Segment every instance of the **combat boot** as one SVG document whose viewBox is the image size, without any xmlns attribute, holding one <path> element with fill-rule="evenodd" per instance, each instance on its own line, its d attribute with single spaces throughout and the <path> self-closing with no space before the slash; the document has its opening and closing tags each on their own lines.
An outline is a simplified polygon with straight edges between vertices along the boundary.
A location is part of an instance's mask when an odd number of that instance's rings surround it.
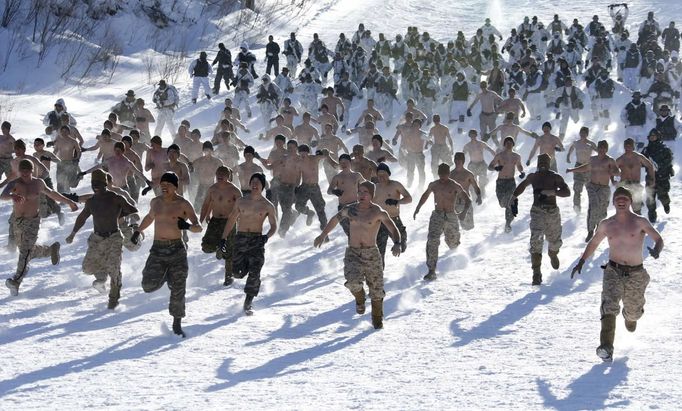
<svg viewBox="0 0 682 411">
<path fill-rule="evenodd" d="M 383 299 L 380 299 L 371 301 L 372 311 L 372 324 L 375 329 L 379 329 L 383 328 Z"/>
<path fill-rule="evenodd" d="M 633 332 L 635 331 L 637 326 L 637 322 L 636 320 L 632 321 L 625 319 L 625 326 L 628 332 Z"/>
<path fill-rule="evenodd" d="M 228 286 L 232 285 L 234 281 L 232 273 L 227 273 L 226 271 L 223 285 L 224 286 Z"/>
<path fill-rule="evenodd" d="M 108 309 L 114 310 L 119 304 L 121 285 L 119 284 L 111 287 L 109 294 Z"/>
<path fill-rule="evenodd" d="M 542 260 L 542 253 L 531 253 L 531 265 L 533 273 L 532 281 L 532 285 L 540 285 L 542 282 L 541 264 Z"/>
<path fill-rule="evenodd" d="M 601 320 L 600 345 L 596 350 L 596 353 L 603 361 L 608 362 L 612 361 L 613 355 L 613 344 L 615 336 L 616 316 L 612 314 L 604 315 Z"/>
<path fill-rule="evenodd" d="M 253 295 L 246 295 L 245 300 L 243 306 L 244 313 L 248 316 L 253 315 L 253 309 L 252 304 L 254 297 Z"/>
<path fill-rule="evenodd" d="M 363 290 L 352 293 L 355 298 L 356 308 L 356 313 L 361 315 L 365 313 L 365 308 L 366 298 L 364 288 Z"/>
<path fill-rule="evenodd" d="M 437 277 L 436 272 L 432 270 L 428 270 L 430 271 L 422 278 L 426 281 L 432 281 L 436 279 Z"/>
<path fill-rule="evenodd" d="M 560 262 L 558 258 L 558 252 L 560 251 L 554 251 L 548 250 L 548 255 L 550 258 L 551 265 L 553 269 L 559 269 L 560 265 Z"/>
<path fill-rule="evenodd" d="M 649 209 L 648 212 L 648 218 L 650 222 L 652 224 L 656 222 L 657 218 L 657 213 L 655 209 Z"/>
<path fill-rule="evenodd" d="M 586 243 L 590 241 L 594 234 L 594 230 L 589 230 L 586 237 L 585 241 Z"/>
</svg>

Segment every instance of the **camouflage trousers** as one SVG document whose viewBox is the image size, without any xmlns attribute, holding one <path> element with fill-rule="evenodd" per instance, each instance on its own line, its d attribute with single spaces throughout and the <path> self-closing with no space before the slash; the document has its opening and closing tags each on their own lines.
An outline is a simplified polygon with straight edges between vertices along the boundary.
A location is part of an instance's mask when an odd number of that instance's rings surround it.
<svg viewBox="0 0 682 411">
<path fill-rule="evenodd" d="M 350 223 L 349 219 L 345 218 L 344 218 L 340 220 L 339 224 L 348 238 L 350 235 Z M 351 204 L 342 205 L 338 205 L 337 210 L 340 211 L 345 207 L 354 203 L 349 203 Z"/>
<path fill-rule="evenodd" d="M 647 187 L 646 191 L 647 193 L 646 201 L 648 210 L 652 211 L 656 209 L 656 203 L 657 197 L 663 206 L 670 206 L 670 198 L 669 194 L 670 188 L 670 179 L 658 179 L 657 177 L 654 187 Z"/>
<path fill-rule="evenodd" d="M 43 194 L 40 194 L 40 214 L 41 218 L 45 218 L 51 215 L 56 214 L 61 214 L 61 209 L 59 204 L 58 204 L 52 199 Z M 52 181 L 50 177 L 44 177 L 43 180 L 48 188 L 53 189 Z"/>
<path fill-rule="evenodd" d="M 382 266 L 385 265 L 385 255 L 388 239 L 391 236 L 388 230 L 382 223 L 377 235 L 377 245 L 379 249 L 382 259 Z M 401 237 L 401 252 L 404 252 L 406 248 L 407 238 L 406 229 L 399 216 L 391 218 L 397 227 Z"/>
<path fill-rule="evenodd" d="M 478 184 L 480 188 L 482 197 L 484 195 L 485 189 L 488 183 L 488 167 L 485 161 L 475 162 L 469 162 L 467 169 L 472 172 L 477 179 Z"/>
<path fill-rule="evenodd" d="M 606 315 L 617 315 L 620 311 L 620 301 L 622 300 L 623 306 L 622 313 L 626 320 L 631 321 L 636 321 L 641 318 L 644 312 L 645 297 L 644 296 L 650 278 L 646 270 L 642 266 L 636 267 L 618 267 L 610 262 L 604 267 L 604 271 L 601 300 L 602 299 L 600 312 L 602 317 Z"/>
<path fill-rule="evenodd" d="M 574 206 L 580 207 L 581 203 L 581 196 L 582 192 L 586 185 L 591 180 L 591 174 L 588 172 L 579 173 L 575 172 L 577 173 L 573 173 L 573 202 Z M 579 167 L 583 163 L 576 162 L 574 167 Z"/>
<path fill-rule="evenodd" d="M 618 187 L 624 187 L 628 189 L 632 194 L 632 202 L 631 206 L 634 213 L 641 214 L 642 209 L 645 198 L 644 197 L 644 189 L 642 185 L 639 181 L 629 180 L 621 180 L 618 185 Z"/>
<path fill-rule="evenodd" d="M 16 243 L 19 250 L 19 257 L 16 272 L 13 279 L 20 283 L 28 271 L 29 265 L 29 261 L 36 258 L 42 258 L 50 256 L 50 246 L 36 245 L 40 223 L 40 217 L 14 217 L 12 226 Z"/>
<path fill-rule="evenodd" d="M 325 206 L 326 204 L 323 198 L 318 184 L 303 184 L 295 189 L 295 209 L 298 213 L 308 215 L 313 212 L 307 207 L 307 203 L 309 200 L 312 204 L 316 214 L 317 214 L 321 230 L 327 225 L 327 218 L 325 210 Z"/>
<path fill-rule="evenodd" d="M 188 265 L 186 249 L 184 243 L 180 238 L 175 240 L 154 240 L 150 253 L 142 273 L 142 287 L 145 293 L 153 292 L 161 288 L 165 282 L 170 290 L 169 311 L 170 315 L 177 318 L 181 318 L 185 316 L 185 304 L 186 282 L 188 271 Z"/>
<path fill-rule="evenodd" d="M 261 281 L 260 277 L 265 258 L 265 250 L 264 248 L 265 242 L 261 233 L 257 233 L 237 232 L 235 236 L 233 258 L 233 274 L 235 278 L 242 278 L 247 277 L 244 289 L 245 294 L 252 296 L 257 296 L 259 292 Z"/>
<path fill-rule="evenodd" d="M 406 157 L 407 179 L 407 185 L 411 187 L 414 179 L 414 173 L 416 168 L 419 175 L 419 185 L 423 187 L 425 180 L 425 155 L 421 152 L 407 152 Z"/>
<path fill-rule="evenodd" d="M 145 187 L 146 183 L 140 177 L 136 175 L 130 175 L 126 177 L 127 183 L 127 188 L 126 190 L 134 201 L 137 202 L 139 199 L 141 188 Z"/>
<path fill-rule="evenodd" d="M 205 253 L 215 253 L 217 259 L 225 259 L 225 274 L 233 275 L 233 254 L 236 230 L 234 227 L 226 239 L 226 253 L 224 253 L 219 248 L 219 244 L 223 234 L 227 220 L 226 218 L 216 218 L 214 217 L 209 220 L 206 232 L 202 239 L 202 251 Z"/>
<path fill-rule="evenodd" d="M 517 186 L 514 178 L 510 178 L 508 179 L 497 179 L 496 184 L 496 193 L 497 197 L 500 207 L 505 208 L 505 219 L 507 226 L 514 220 L 514 216 L 511 210 L 510 201 Z"/>
<path fill-rule="evenodd" d="M 202 208 L 208 189 L 212 186 L 209 184 L 200 184 L 197 186 L 196 195 L 194 201 L 194 206 L 195 210 L 201 210 L 201 206 Z"/>
<path fill-rule="evenodd" d="M 280 207 L 282 211 L 279 230 L 280 233 L 286 233 L 288 230 L 294 223 L 298 214 L 294 211 L 292 207 L 295 201 L 295 186 L 292 184 L 285 184 L 280 182 L 277 187 L 272 190 L 277 192 L 275 195 L 279 202 Z"/>
<path fill-rule="evenodd" d="M 609 204 L 611 193 L 609 185 L 599 185 L 590 182 L 586 185 L 589 201 L 589 205 L 587 219 L 587 231 L 593 231 L 601 220 L 603 220 L 607 215 L 607 211 Z"/>
<path fill-rule="evenodd" d="M 460 237 L 458 217 L 454 212 L 447 212 L 438 210 L 434 210 L 431 215 L 429 223 L 426 247 L 426 265 L 430 271 L 435 271 L 437 263 L 441 235 L 445 234 L 445 243 L 450 249 L 454 249 L 458 247 L 460 243 Z"/>
<path fill-rule="evenodd" d="M 344 267 L 345 287 L 349 289 L 353 294 L 363 292 L 364 294 L 364 282 L 366 282 L 369 290 L 369 296 L 371 300 L 382 300 L 385 296 L 383 276 L 383 268 L 381 256 L 377 246 L 364 248 L 347 247 L 345 252 L 344 261 Z"/>
<path fill-rule="evenodd" d="M 459 220 L 460 227 L 464 230 L 468 231 L 474 229 L 474 215 L 473 211 L 474 205 L 472 203 L 464 215 L 463 219 Z M 462 212 L 464 208 L 465 203 L 465 196 L 457 195 L 455 202 L 455 210 L 458 214 Z"/>
<path fill-rule="evenodd" d="M 557 206 L 543 207 L 534 205 L 531 209 L 530 214 L 530 254 L 542 253 L 545 238 L 548 243 L 548 251 L 557 253 L 562 245 L 562 230 L 560 210 Z"/>
<path fill-rule="evenodd" d="M 106 281 L 108 276 L 110 279 L 111 288 L 121 285 L 121 268 L 122 256 L 123 236 L 119 230 L 111 235 L 105 236 L 93 232 L 89 237 L 87 241 L 88 247 L 82 263 L 82 269 L 85 274 L 94 275 L 98 281 Z"/>
<path fill-rule="evenodd" d="M 10 174 L 11 170 L 11 162 L 12 158 L 8 158 L 0 158 L 0 179 L 6 178 Z"/>
<path fill-rule="evenodd" d="M 451 150 L 447 144 L 434 144 L 431 148 L 431 167 L 434 178 L 438 178 L 437 170 L 440 163 L 445 163 L 449 165 L 453 165 L 453 154 Z"/>
<path fill-rule="evenodd" d="M 56 173 L 57 181 L 57 191 L 61 193 L 65 192 L 69 192 L 78 185 L 79 180 L 78 176 L 79 170 L 79 160 L 63 160 L 57 163 L 57 169 Z"/>
<path fill-rule="evenodd" d="M 277 194 L 280 183 L 279 178 L 273 178 L 270 182 L 269 188 L 266 191 L 266 197 L 273 205 L 276 211 L 278 207 L 279 201 Z"/>
</svg>

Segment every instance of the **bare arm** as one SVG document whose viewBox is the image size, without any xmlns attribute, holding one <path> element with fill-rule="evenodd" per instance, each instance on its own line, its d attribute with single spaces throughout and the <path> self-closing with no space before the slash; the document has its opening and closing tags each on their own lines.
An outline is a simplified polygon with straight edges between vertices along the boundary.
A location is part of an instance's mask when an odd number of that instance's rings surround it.
<svg viewBox="0 0 682 411">
<path fill-rule="evenodd" d="M 336 226 L 340 220 L 347 217 L 347 210 L 344 208 L 331 218 L 326 225 L 319 236 L 315 238 L 314 243 L 314 247 L 318 248 L 323 244 L 324 240 L 329 234 Z"/>
<path fill-rule="evenodd" d="M 426 190 L 422 195 L 418 203 L 414 213 L 413 218 L 416 219 L 416 216 L 421 208 L 427 200 L 432 192 L 432 188 L 430 183 Z"/>
<path fill-rule="evenodd" d="M 212 200 L 212 190 L 208 190 L 208 192 L 205 198 L 201 207 L 199 221 L 202 222 L 210 217 L 210 213 Z"/>
<path fill-rule="evenodd" d="M 411 195 L 405 188 L 402 184 L 399 184 L 398 190 L 401 195 L 401 197 L 398 203 L 401 204 L 409 204 L 413 201 Z"/>
<path fill-rule="evenodd" d="M 566 161 L 570 163 L 571 160 L 570 160 L 572 152 L 575 150 L 575 143 L 571 145 L 567 153 Z"/>
<path fill-rule="evenodd" d="M 197 216 L 193 207 L 189 201 L 185 200 L 184 205 L 184 209 L 185 207 L 184 213 L 192 224 L 189 229 L 192 233 L 199 233 L 202 231 L 202 227 L 198 220 Z"/>
<path fill-rule="evenodd" d="M 603 220 L 599 224 L 595 232 L 595 233 L 590 241 L 587 245 L 581 257 L 583 261 L 587 259 L 595 252 L 599 245 L 606 236 L 605 224 Z"/>
<path fill-rule="evenodd" d="M 221 239 L 227 239 L 227 237 L 232 231 L 235 226 L 240 214 L 240 201 L 238 199 L 232 211 L 229 216 L 224 230 Z"/>
<path fill-rule="evenodd" d="M 90 209 L 87 202 L 83 209 L 79 214 L 76 219 L 75 223 L 71 233 L 66 239 L 66 243 L 71 243 L 73 240 L 76 234 L 83 226 L 89 217 L 90 217 L 91 213 Z"/>
<path fill-rule="evenodd" d="M 270 238 L 276 233 L 277 229 L 277 214 L 276 210 L 272 204 L 268 204 L 268 220 L 270 227 L 267 233 L 266 234 L 268 238 Z"/>
</svg>

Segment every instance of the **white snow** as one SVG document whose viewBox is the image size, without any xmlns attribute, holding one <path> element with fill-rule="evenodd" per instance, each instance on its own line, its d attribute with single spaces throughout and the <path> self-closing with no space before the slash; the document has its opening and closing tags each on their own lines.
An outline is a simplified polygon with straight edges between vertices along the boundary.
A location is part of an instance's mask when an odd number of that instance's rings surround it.
<svg viewBox="0 0 682 411">
<path fill-rule="evenodd" d="M 528 250 L 530 195 L 524 193 L 511 235 L 503 232 L 503 212 L 494 196 L 492 181 L 483 205 L 476 209 L 476 230 L 462 233 L 462 245 L 451 252 L 442 243 L 437 282 L 423 283 L 426 233 L 431 200 L 413 222 L 414 203 L 401 209 L 408 232 L 408 251 L 398 258 L 388 257 L 385 272 L 385 329 L 374 332 L 368 315 L 356 316 L 351 295 L 343 285 L 343 253 L 346 239 L 339 228 L 321 250 L 312 249 L 317 223 L 308 229 L 300 218 L 285 240 L 275 237 L 268 243 L 261 292 L 255 301 L 255 316 L 242 316 L 243 280 L 226 290 L 222 285 L 223 267 L 200 249 L 201 235 L 190 235 L 185 340 L 179 340 L 171 333 L 167 289 L 144 295 L 139 284 L 150 241 L 135 253 L 124 252 L 122 303 L 114 312 L 106 310 L 106 299 L 89 286 L 93 278 L 82 274 L 80 266 L 90 225 L 80 232 L 72 245 L 63 244 L 61 265 L 54 267 L 46 260 L 34 261 L 17 297 L 0 297 L 0 409 L 304 409 L 552 409 L 567 410 L 614 408 L 678 410 L 682 392 L 680 309 L 680 239 L 675 233 L 682 228 L 679 145 L 672 188 L 673 212 L 666 216 L 660 209 L 658 227 L 667 244 L 659 260 L 644 260 L 652 279 L 647 292 L 646 312 L 634 334 L 626 333 L 619 315 L 613 364 L 602 364 L 594 352 L 599 340 L 600 266 L 608 259 L 604 243 L 575 282 L 569 279 L 570 269 L 584 248 L 585 212 L 576 216 L 570 199 L 560 199 L 564 234 L 560 270 L 551 270 L 547 256 L 543 259 L 544 286 L 532 289 Z M 272 28 L 258 28 L 262 45 L 269 31 L 281 42 L 294 30 L 306 49 L 314 31 L 332 48 L 340 31 L 350 35 L 363 21 L 376 37 L 382 31 L 390 38 L 414 24 L 439 40 L 454 38 L 457 29 L 469 36 L 489 16 L 504 36 L 526 16 L 536 14 L 546 23 L 556 11 L 565 22 L 577 17 L 584 23 L 595 13 L 608 20 L 606 5 L 582 0 L 558 3 L 551 1 L 476 1 L 460 4 L 426 0 L 366 1 L 337 0 L 307 3 L 305 13 L 280 18 Z M 103 72 L 96 86 L 78 87 L 59 79 L 49 66 L 16 66 L 1 76 L 0 115 L 13 123 L 14 136 L 30 141 L 42 133 L 41 118 L 59 96 L 65 98 L 70 111 L 76 115 L 87 144 L 92 142 L 109 110 L 130 87 L 150 102 L 153 88 L 147 81 L 142 59 L 155 53 L 138 44 L 121 57 L 121 64 L 109 85 Z M 175 120 L 186 118 L 206 134 L 212 129 L 223 99 L 189 103 L 189 80 L 183 72 L 175 83 L 183 101 Z M 682 15 L 675 1 L 663 0 L 631 4 L 630 25 L 638 24 L 649 10 L 654 10 L 662 26 Z M 67 213 L 67 225 L 59 227 L 54 217 L 43 221 L 39 242 L 62 241 L 72 228 L 76 213 Z M 612 143 L 611 155 L 622 153 L 622 128 L 614 123 L 609 133 L 593 133 L 593 140 L 604 138 Z M 0 248 L 0 270 L 7 277 L 15 270 L 17 255 Z M 264 152 L 266 144 L 256 142 L 261 120 L 250 120 L 251 134 L 241 136 Z M 5 245 L 10 203 L 1 204 L 0 244 Z M 217 42 L 191 41 L 189 57 L 207 48 L 211 58 Z M 570 124 L 566 140 L 573 141 L 581 124 Z M 519 148 L 525 160 L 532 144 L 522 139 Z M 329 217 L 336 208 L 336 201 L 326 196 Z M 82 166 L 94 163 L 94 153 L 87 153 Z M 613 111 L 619 111 L 627 96 L 619 96 Z M 122 16 L 123 31 L 134 18 Z M 456 136 L 456 148 L 462 148 L 464 136 Z M 256 46 L 257 57 L 263 58 L 263 45 Z M 421 192 L 411 189 L 415 204 Z M 537 131 L 539 124 L 526 123 L 526 127 Z M 77 191 L 87 192 L 86 181 Z M 559 170 L 566 168 L 560 155 Z M 393 174 L 404 181 L 402 171 Z"/>
</svg>

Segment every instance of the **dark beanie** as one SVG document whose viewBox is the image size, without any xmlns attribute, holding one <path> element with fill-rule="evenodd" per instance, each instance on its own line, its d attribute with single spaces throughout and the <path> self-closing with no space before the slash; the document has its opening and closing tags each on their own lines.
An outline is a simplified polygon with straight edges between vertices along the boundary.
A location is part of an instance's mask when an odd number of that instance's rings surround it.
<svg viewBox="0 0 682 411">
<path fill-rule="evenodd" d="M 379 163 L 377 167 L 377 172 L 380 171 L 385 171 L 390 177 L 391 173 L 389 166 L 385 163 L 381 162 L 383 163 Z"/>
<path fill-rule="evenodd" d="M 161 177 L 160 182 L 167 182 L 172 184 L 177 188 L 179 184 L 179 180 L 177 175 L 175 173 L 171 172 L 165 172 Z"/>
</svg>

